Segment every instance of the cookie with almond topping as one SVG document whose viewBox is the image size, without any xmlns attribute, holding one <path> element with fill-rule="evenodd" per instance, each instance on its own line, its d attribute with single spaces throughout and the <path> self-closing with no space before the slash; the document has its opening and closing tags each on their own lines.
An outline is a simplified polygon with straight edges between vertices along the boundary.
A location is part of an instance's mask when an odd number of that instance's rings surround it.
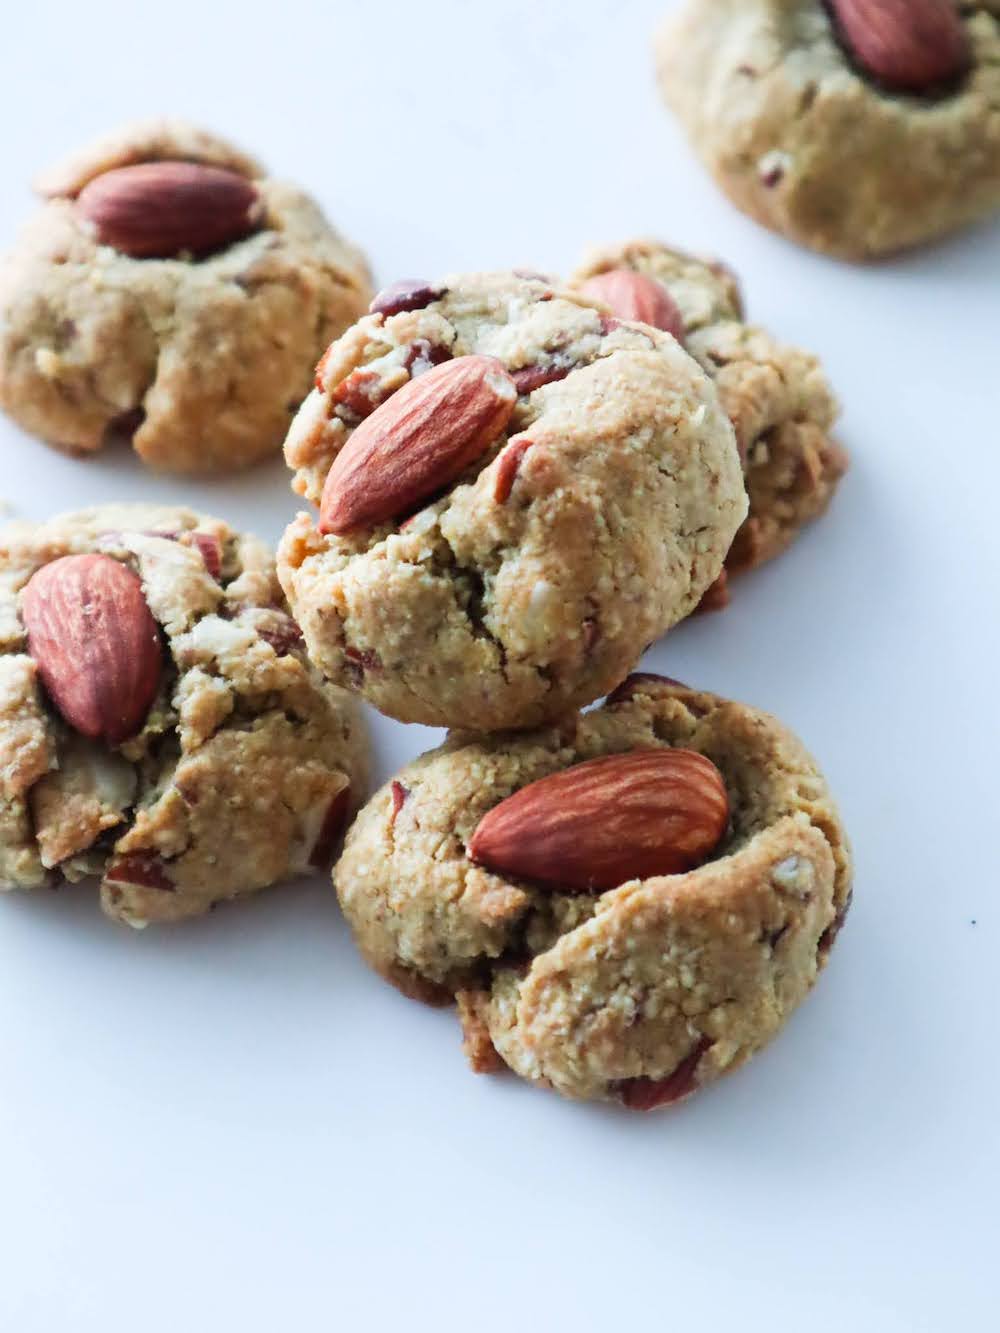
<svg viewBox="0 0 1000 1333">
<path fill-rule="evenodd" d="M 777 341 L 766 330 L 746 322 L 739 284 L 731 269 L 716 261 L 698 259 L 653 240 L 641 240 L 594 250 L 570 279 L 570 285 L 622 315 L 641 307 L 641 318 L 661 321 L 655 326 L 670 328 L 714 382 L 722 404 L 735 426 L 750 508 L 726 558 L 725 574 L 739 574 L 782 554 L 805 527 L 825 512 L 848 466 L 848 453 L 831 435 L 840 409 L 819 360 L 813 353 Z M 728 599 L 725 581 L 717 583 L 702 606 L 713 610 Z"/>
<path fill-rule="evenodd" d="M 227 142 L 180 121 L 156 121 L 127 126 L 44 175 L 36 184 L 45 202 L 0 266 L 0 404 L 24 429 L 72 453 L 91 454 L 110 441 L 128 438 L 142 461 L 159 470 L 193 474 L 232 472 L 276 453 L 310 382 L 310 368 L 328 342 L 363 313 L 371 293 L 364 257 L 332 228 L 315 202 L 299 189 L 271 178 L 260 165 Z"/>
<path fill-rule="evenodd" d="M 495 272 L 399 283 L 379 294 L 370 313 L 329 348 L 285 445 L 296 491 L 317 506 L 318 515 L 299 514 L 279 544 L 279 574 L 313 660 L 332 681 L 355 689 L 383 712 L 400 720 L 483 730 L 537 725 L 599 698 L 628 674 L 647 645 L 692 611 L 718 575 L 747 508 L 735 435 L 710 378 L 668 333 L 607 315 L 586 298 L 540 279 Z"/>
<path fill-rule="evenodd" d="M 467 1057 L 480 1073 L 508 1067 L 527 1080 L 572 1098 L 613 1101 L 638 1110 L 674 1103 L 741 1065 L 776 1035 L 819 977 L 850 904 L 852 869 L 846 835 L 826 783 L 802 745 L 777 719 L 750 707 L 652 675 L 634 675 L 600 707 L 541 730 L 488 736 L 459 733 L 401 770 L 358 814 L 333 875 L 338 895 L 363 957 L 377 972 L 412 998 L 458 1005 Z"/>
<path fill-rule="evenodd" d="M 134 926 L 198 915 L 216 904 L 330 864 L 347 822 L 365 795 L 367 746 L 352 698 L 319 678 L 305 659 L 301 635 L 282 597 L 270 552 L 256 539 L 186 509 L 121 503 L 64 515 L 43 523 L 16 522 L 0 531 L 0 889 L 34 889 L 99 876 L 102 906 L 108 915 Z"/>
<path fill-rule="evenodd" d="M 666 22 L 656 42 L 660 88 L 709 171 L 735 205 L 765 226 L 811 248 L 845 259 L 870 260 L 939 238 L 1000 210 L 1000 0 L 979 0 L 959 5 L 953 0 L 690 0 Z"/>
</svg>

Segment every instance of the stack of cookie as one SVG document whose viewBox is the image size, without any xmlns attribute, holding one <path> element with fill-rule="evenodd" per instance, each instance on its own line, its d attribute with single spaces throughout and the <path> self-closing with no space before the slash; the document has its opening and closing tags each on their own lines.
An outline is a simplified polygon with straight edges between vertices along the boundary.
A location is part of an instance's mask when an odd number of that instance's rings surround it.
<svg viewBox="0 0 1000 1333">
<path fill-rule="evenodd" d="M 125 435 L 146 463 L 179 472 L 229 470 L 284 447 L 295 491 L 314 507 L 291 521 L 275 559 L 253 538 L 187 509 L 119 504 L 8 528 L 0 552 L 0 882 L 24 890 L 99 875 L 105 911 L 133 925 L 179 919 L 331 862 L 342 907 L 365 959 L 404 993 L 435 1003 L 456 1001 L 472 1067 L 509 1069 L 561 1093 L 644 1109 L 676 1101 L 744 1062 L 780 1028 L 822 970 L 850 902 L 850 862 L 843 830 L 823 778 L 801 744 L 773 717 L 664 678 L 634 673 L 644 649 L 690 613 L 726 605 L 729 577 L 775 556 L 828 504 L 847 461 L 830 435 L 837 407 L 817 360 L 747 323 L 732 273 L 649 241 L 596 252 L 563 284 L 536 273 L 486 272 L 394 283 L 371 300 L 365 263 L 300 191 L 278 184 L 229 144 L 180 124 L 126 130 L 46 178 L 47 203 L 0 275 L 0 403 L 32 432 L 79 452 Z M 365 803 L 367 758 L 358 697 L 393 719 L 451 728 L 446 744 L 401 771 Z"/>
<path fill-rule="evenodd" d="M 434 1003 L 457 1001 L 469 1060 L 478 1071 L 505 1067 L 572 1097 L 611 1100 L 644 1109 L 676 1101 L 746 1060 L 778 1030 L 819 974 L 850 902 L 850 863 L 843 830 L 821 774 L 797 740 L 771 716 L 665 679 L 632 672 L 645 646 L 706 601 L 723 602 L 726 576 L 776 555 L 827 503 L 846 462 L 829 435 L 836 407 L 816 361 L 745 324 L 733 275 L 650 242 L 594 255 L 564 287 L 538 275 L 474 274 L 397 284 L 376 296 L 371 312 L 327 351 L 285 446 L 296 489 L 318 508 L 291 523 L 278 550 L 279 575 L 312 660 L 330 681 L 357 692 L 392 718 L 453 728 L 445 745 L 404 768 L 369 801 L 352 826 L 334 876 L 342 907 L 365 959 L 404 993 Z"/>
</svg>

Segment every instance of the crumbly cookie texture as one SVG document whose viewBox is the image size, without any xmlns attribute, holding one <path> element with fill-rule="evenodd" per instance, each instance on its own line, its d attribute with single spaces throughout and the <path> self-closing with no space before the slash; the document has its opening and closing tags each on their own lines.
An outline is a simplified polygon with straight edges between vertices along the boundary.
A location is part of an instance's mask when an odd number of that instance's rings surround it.
<svg viewBox="0 0 1000 1333">
<path fill-rule="evenodd" d="M 269 178 L 257 163 L 224 141 L 179 121 L 132 125 L 89 148 L 39 179 L 36 185 L 47 201 L 0 264 L 0 405 L 27 430 L 60 447 L 83 454 L 97 451 L 111 438 L 129 435 L 142 461 L 159 470 L 193 474 L 231 471 L 276 453 L 310 382 L 310 368 L 326 344 L 364 311 L 371 293 L 364 257 L 333 230 L 316 204 L 297 188 Z M 135 258 L 97 240 L 92 227 L 80 214 L 74 199 L 86 185 L 113 168 L 167 159 L 229 169 L 253 181 L 263 212 L 258 230 L 204 257 Z"/>
<path fill-rule="evenodd" d="M 421 289 L 417 307 L 371 314 L 331 347 L 285 444 L 296 491 L 318 505 L 330 467 L 361 419 L 413 377 L 452 358 L 473 354 L 497 358 L 513 378 L 519 396 L 507 429 L 457 481 L 409 516 L 346 536 L 324 535 L 312 517 L 300 513 L 279 547 L 279 574 L 314 661 L 333 681 L 356 688 L 381 711 L 401 720 L 484 730 L 536 725 L 599 697 L 623 678 L 650 642 L 691 611 L 714 580 L 747 509 L 734 433 L 710 380 L 669 334 L 608 318 L 587 299 L 539 280 L 502 273 L 454 276 Z"/>
<path fill-rule="evenodd" d="M 875 258 L 940 237 L 1000 209 L 1000 4 L 995 0 L 959 6 L 971 49 L 971 67 L 959 82 L 921 94 L 894 92 L 876 82 L 846 50 L 822 0 L 692 0 L 663 26 L 656 47 L 660 87 L 718 184 L 738 207 L 766 226 L 812 248 L 847 259 Z"/>
<path fill-rule="evenodd" d="M 726 558 L 726 571 L 735 574 L 756 566 L 783 552 L 803 528 L 826 509 L 848 465 L 848 453 L 830 436 L 839 408 L 818 359 L 806 351 L 776 342 L 765 330 L 745 322 L 738 280 L 725 265 L 688 256 L 653 240 L 641 240 L 593 251 L 570 279 L 571 286 L 580 287 L 596 275 L 621 269 L 642 273 L 661 282 L 683 317 L 686 348 L 714 381 L 723 407 L 734 423 L 749 500 L 749 512 Z"/>
<path fill-rule="evenodd" d="M 467 1055 L 480 1071 L 506 1065 L 525 1078 L 570 1096 L 647 1105 L 666 1079 L 673 1101 L 739 1066 L 773 1037 L 814 984 L 850 903 L 851 863 L 845 834 L 824 780 L 800 743 L 773 716 L 654 676 L 633 676 L 603 707 L 529 734 L 457 735 L 402 770 L 357 816 L 334 874 L 339 899 L 364 957 L 378 972 L 412 997 L 443 1003 L 457 996 Z M 699 751 L 722 771 L 730 801 L 730 826 L 711 860 L 689 873 L 632 881 L 597 896 L 516 883 L 472 863 L 466 849 L 480 819 L 513 792 L 572 765 L 610 754 L 671 745 Z"/>
<path fill-rule="evenodd" d="M 253 537 L 236 533 L 221 521 L 178 508 L 123 503 L 64 515 L 43 523 L 13 522 L 0 533 L 0 889 L 31 889 L 100 875 L 102 907 L 109 915 L 134 926 L 198 915 L 222 900 L 244 895 L 331 861 L 339 830 L 365 795 L 367 743 L 349 695 L 321 681 L 307 662 L 298 628 L 287 612 L 269 551 Z M 165 649 L 159 690 L 140 732 L 116 747 L 88 739 L 67 725 L 47 697 L 29 647 L 21 610 L 23 590 L 35 572 L 62 557 L 89 553 L 107 555 L 137 573 Z"/>
</svg>

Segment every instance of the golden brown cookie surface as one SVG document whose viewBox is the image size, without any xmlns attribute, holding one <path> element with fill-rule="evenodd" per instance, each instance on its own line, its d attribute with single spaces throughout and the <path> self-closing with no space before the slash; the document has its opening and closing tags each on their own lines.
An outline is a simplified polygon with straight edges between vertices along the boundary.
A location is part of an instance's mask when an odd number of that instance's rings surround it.
<svg viewBox="0 0 1000 1333">
<path fill-rule="evenodd" d="M 315 203 L 300 190 L 271 178 L 251 159 L 224 141 L 178 121 L 133 125 L 84 151 L 37 182 L 47 201 L 0 264 L 0 405 L 26 429 L 60 447 L 87 454 L 101 448 L 109 437 L 127 436 L 148 465 L 169 472 L 207 473 L 237 470 L 278 451 L 289 422 L 309 387 L 311 366 L 329 340 L 363 312 L 370 293 L 364 257 L 333 230 Z"/>
<path fill-rule="evenodd" d="M 817 250 L 852 260 L 879 257 L 944 235 L 1000 209 L 1000 9 L 995 0 L 956 6 L 949 0 L 830 0 L 694 0 L 665 24 L 656 43 L 660 87 L 716 181 L 737 206 L 768 227 Z"/>
<path fill-rule="evenodd" d="M 333 681 L 355 687 L 380 710 L 400 720 L 482 729 L 534 725 L 598 698 L 625 676 L 647 645 L 694 608 L 717 574 L 747 507 L 734 435 L 709 378 L 669 334 L 606 317 L 588 300 L 540 281 L 500 273 L 464 275 L 381 295 L 371 313 L 331 347 L 285 444 L 296 490 L 321 508 L 318 522 L 303 513 L 288 529 L 279 549 L 279 574 L 314 660 Z M 349 500 L 378 491 L 381 519 L 342 532 L 343 494 L 330 492 L 346 480 Z M 473 436 L 479 453 L 411 494 L 410 483 L 429 455 L 450 465 Z"/>
<path fill-rule="evenodd" d="M 490 1069 L 502 1061 L 524 1077 L 573 1097 L 617 1100 L 640 1108 L 676 1100 L 742 1063 L 773 1037 L 814 984 L 849 905 L 851 872 L 846 837 L 824 779 L 797 739 L 768 714 L 657 677 L 636 675 L 601 707 L 546 730 L 481 738 L 461 733 L 401 771 L 358 815 L 334 874 L 340 901 L 363 954 L 375 969 L 409 995 L 436 1002 L 457 995 L 469 1057 L 475 1068 Z M 599 895 L 500 873 L 472 860 L 483 819 L 514 794 L 601 758 L 673 750 L 693 751 L 722 774 L 730 813 L 722 840 L 696 869 L 626 882 Z M 588 812 L 594 830 L 579 829 L 580 846 L 602 835 L 599 818 Z"/>
<path fill-rule="evenodd" d="M 215 904 L 329 863 L 347 819 L 363 798 L 367 768 L 366 741 L 350 697 L 318 680 L 305 661 L 299 630 L 285 608 L 270 553 L 256 539 L 236 533 L 221 521 L 165 506 L 110 505 L 36 523 L 12 523 L 0 537 L 0 887 L 28 889 L 100 875 L 102 904 L 109 915 L 135 925 L 199 914 Z"/>
<path fill-rule="evenodd" d="M 818 359 L 807 351 L 778 342 L 766 331 L 745 321 L 739 284 L 730 270 L 718 262 L 701 260 L 649 239 L 593 251 L 570 279 L 571 286 L 587 291 L 606 274 L 633 273 L 652 280 L 667 293 L 679 317 L 684 345 L 716 384 L 722 406 L 734 424 L 743 465 L 750 510 L 726 558 L 726 571 L 735 574 L 763 563 L 784 551 L 804 526 L 825 512 L 849 463 L 846 452 L 831 436 L 839 408 Z"/>
</svg>

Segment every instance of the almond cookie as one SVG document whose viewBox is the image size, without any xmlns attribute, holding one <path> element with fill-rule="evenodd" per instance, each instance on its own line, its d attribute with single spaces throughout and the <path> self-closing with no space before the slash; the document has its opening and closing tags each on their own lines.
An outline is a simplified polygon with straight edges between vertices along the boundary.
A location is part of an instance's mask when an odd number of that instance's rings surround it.
<svg viewBox="0 0 1000 1333">
<path fill-rule="evenodd" d="M 765 330 L 745 322 L 739 285 L 730 270 L 717 262 L 699 260 L 654 241 L 639 241 L 594 251 L 570 280 L 571 285 L 623 316 L 633 312 L 674 332 L 711 378 L 735 427 L 749 500 L 749 512 L 726 558 L 726 572 L 735 574 L 754 567 L 784 551 L 805 525 L 825 511 L 848 464 L 847 452 L 830 437 L 839 408 L 817 358 L 804 350 L 777 343 Z M 725 581 L 714 586 L 705 604 L 710 610 L 726 602 Z"/>
<path fill-rule="evenodd" d="M 617 1101 L 640 1110 L 677 1101 L 746 1061 L 777 1033 L 823 969 L 850 902 L 851 864 L 846 838 L 823 777 L 800 743 L 773 716 L 655 676 L 635 675 L 597 710 L 569 717 L 551 729 L 486 737 L 458 734 L 402 770 L 357 816 L 334 874 L 339 899 L 364 957 L 380 974 L 412 997 L 443 1003 L 457 998 L 467 1056 L 480 1072 L 508 1066 L 524 1078 L 573 1098 Z"/>
<path fill-rule="evenodd" d="M 847 259 L 875 258 L 940 237 L 1000 209 L 1000 0 L 957 5 L 951 0 L 693 0 L 665 23 L 656 46 L 661 90 L 719 185 L 738 207 L 766 226 L 812 248 Z"/>
<path fill-rule="evenodd" d="M 317 678 L 305 659 L 300 632 L 286 610 L 269 551 L 254 538 L 233 532 L 225 523 L 178 508 L 123 503 L 64 515 L 42 524 L 13 523 L 0 536 L 0 888 L 32 889 L 99 875 L 102 907 L 111 916 L 134 926 L 200 914 L 216 904 L 330 863 L 347 821 L 364 796 L 366 745 L 351 698 Z"/>
<path fill-rule="evenodd" d="M 285 444 L 297 491 L 319 507 L 319 519 L 301 513 L 279 547 L 279 574 L 314 661 L 334 682 L 354 687 L 381 711 L 400 720 L 483 730 L 537 725 L 598 697 L 623 679 L 649 643 L 692 610 L 715 579 L 747 509 L 736 440 L 710 379 L 669 334 L 607 316 L 585 298 L 538 279 L 500 273 L 396 284 L 377 296 L 370 314 L 330 347 Z"/>
<path fill-rule="evenodd" d="M 261 166 L 224 141 L 180 122 L 166 121 L 128 126 L 41 178 L 37 185 L 46 202 L 0 265 L 0 405 L 27 430 L 64 449 L 91 454 L 113 437 L 128 436 L 141 459 L 154 468 L 178 473 L 217 473 L 242 468 L 276 452 L 310 383 L 309 367 L 329 341 L 363 313 L 371 292 L 364 258 L 332 229 L 317 205 L 299 189 L 268 178 Z"/>
</svg>

